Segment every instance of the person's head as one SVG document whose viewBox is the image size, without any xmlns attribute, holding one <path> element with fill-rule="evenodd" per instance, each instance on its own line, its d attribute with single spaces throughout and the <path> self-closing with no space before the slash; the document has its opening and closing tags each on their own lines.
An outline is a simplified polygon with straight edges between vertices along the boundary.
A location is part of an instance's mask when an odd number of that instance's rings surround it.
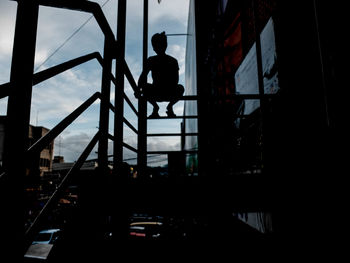
<svg viewBox="0 0 350 263">
<path fill-rule="evenodd" d="M 161 33 L 157 33 L 153 35 L 151 40 L 153 48 L 153 49 L 158 55 L 160 54 L 164 54 L 167 47 L 167 37 L 164 31 Z"/>
</svg>

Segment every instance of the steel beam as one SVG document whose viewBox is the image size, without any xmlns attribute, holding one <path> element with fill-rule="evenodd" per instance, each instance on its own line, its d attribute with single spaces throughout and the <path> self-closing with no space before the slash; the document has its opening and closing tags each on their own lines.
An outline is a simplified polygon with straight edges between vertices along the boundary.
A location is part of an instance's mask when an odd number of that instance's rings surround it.
<svg viewBox="0 0 350 263">
<path fill-rule="evenodd" d="M 101 63 L 102 59 L 101 55 L 97 52 L 93 52 L 93 53 L 88 54 L 68 61 L 45 70 L 39 72 L 34 74 L 33 79 L 33 85 L 36 85 L 67 70 L 94 59 L 96 59 Z"/>
<path fill-rule="evenodd" d="M 64 177 L 57 188 L 49 199 L 32 224 L 27 230 L 24 237 L 24 242 L 25 248 L 28 248 L 30 244 L 42 225 L 42 221 L 43 222 L 54 205 L 56 205 L 61 195 L 66 189 L 73 175 L 77 173 L 80 169 L 93 149 L 97 142 L 100 137 L 100 132 L 97 132 L 86 147 L 78 159 L 73 166 Z"/>
<path fill-rule="evenodd" d="M 136 134 L 138 134 L 138 130 L 124 117 L 123 118 L 123 122 Z"/>
<path fill-rule="evenodd" d="M 126 17 L 126 0 L 119 0 L 118 3 L 117 44 L 118 43 L 116 53 L 116 81 L 117 85 L 115 87 L 115 105 L 114 128 L 114 139 L 113 160 L 114 172 L 118 172 L 118 168 L 122 166 L 121 165 L 123 158 L 123 126 L 124 104 L 124 81 L 125 59 L 125 51 Z"/>
<path fill-rule="evenodd" d="M 135 93 L 136 91 L 137 93 L 138 89 L 137 85 L 129 68 L 125 60 L 124 61 L 124 73 L 129 82 L 131 86 Z"/>
<path fill-rule="evenodd" d="M 146 135 L 147 131 L 147 101 L 142 97 L 140 97 L 138 103 L 138 111 L 139 115 L 138 122 L 138 157 L 137 155 L 138 173 L 142 175 L 145 170 L 147 165 L 147 139 Z M 148 55 L 148 0 L 144 0 L 143 27 L 143 68 L 144 70 Z"/>
<path fill-rule="evenodd" d="M 77 66 L 93 59 L 97 59 L 98 61 L 101 65 L 102 67 L 102 62 L 103 60 L 101 56 L 98 52 L 94 52 L 68 61 L 52 67 L 34 74 L 33 77 L 33 86 L 38 84 L 67 70 Z M 0 85 L 0 99 L 9 96 L 10 91 L 12 83 L 10 82 Z"/>
<path fill-rule="evenodd" d="M 70 114 L 66 117 L 46 134 L 46 135 L 42 137 L 34 144 L 29 148 L 27 152 L 27 156 L 34 155 L 32 154 L 39 153 L 51 142 L 66 128 L 76 119 L 92 104 L 99 98 L 101 97 L 101 93 L 97 92 L 94 94 L 77 108 Z"/>
<path fill-rule="evenodd" d="M 4 157 L 3 164 L 6 174 L 6 180 L 2 180 L 0 201 L 1 203 L 1 219 L 0 223 L 1 241 L 5 241 L 0 243 L 6 246 L 1 247 L 5 254 L 0 255 L 4 258 L 10 258 L 14 262 L 23 260 L 23 246 L 21 246 L 23 238 L 23 200 L 24 178 L 26 171 L 26 164 L 25 160 L 28 143 L 28 139 L 30 115 L 32 92 L 33 73 L 35 53 L 37 27 L 39 6 L 36 1 L 32 0 L 18 2 L 11 70 L 10 81 L 12 84 L 8 100 L 7 113 L 7 119 L 4 146 Z M 10 245 L 7 249 L 6 244 Z"/>
<path fill-rule="evenodd" d="M 132 110 L 135 114 L 137 116 L 138 116 L 138 112 L 130 100 L 124 92 L 124 98 L 127 103 Z"/>
<path fill-rule="evenodd" d="M 105 38 L 104 51 L 103 67 L 102 71 L 101 94 L 100 113 L 99 124 L 100 138 L 98 148 L 98 161 L 99 167 L 103 169 L 107 169 L 108 165 L 108 143 L 109 121 L 110 97 L 110 91 L 111 81 L 110 77 L 112 66 L 112 56 L 114 40 Z"/>
</svg>

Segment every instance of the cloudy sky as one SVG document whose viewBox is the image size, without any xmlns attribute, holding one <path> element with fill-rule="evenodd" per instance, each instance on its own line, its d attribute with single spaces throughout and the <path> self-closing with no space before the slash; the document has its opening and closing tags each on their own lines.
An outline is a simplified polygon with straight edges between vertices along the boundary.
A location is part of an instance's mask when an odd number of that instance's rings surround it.
<svg viewBox="0 0 350 263">
<path fill-rule="evenodd" d="M 93 52 L 98 51 L 103 55 L 103 36 L 94 18 L 90 19 L 88 23 L 51 57 L 50 56 L 85 22 L 90 18 L 91 14 L 45 7 L 40 7 L 35 62 L 35 73 L 76 57 Z M 31 124 L 51 128 L 77 107 L 95 92 L 100 90 L 102 72 L 98 61 L 91 61 L 80 66 L 65 72 L 49 80 L 34 86 L 33 91 L 31 117 Z M 75 161 L 78 157 L 82 150 L 97 131 L 99 112 L 99 103 L 95 103 L 69 127 L 65 131 L 55 142 L 55 154 L 63 155 L 66 161 Z M 189 0 L 162 0 L 160 4 L 155 0 L 149 0 L 149 39 L 154 33 L 165 31 L 169 34 L 186 33 L 188 13 Z M 136 81 L 141 73 L 142 57 L 142 26 L 143 0 L 128 0 L 127 6 L 126 51 L 126 60 Z M 0 85 L 9 81 L 17 2 L 8 0 L 0 0 Z M 178 59 L 180 70 L 180 83 L 184 85 L 184 71 L 186 36 L 173 37 L 169 36 L 167 53 Z M 180 132 L 180 120 L 148 120 L 148 132 Z M 179 138 L 152 138 L 148 139 L 148 150 L 161 150 L 180 149 L 180 143 Z M 94 0 L 101 5 L 113 31 L 116 35 L 117 7 L 117 0 Z M 124 140 L 135 148 L 137 144 L 137 136 L 128 128 L 124 126 Z M 137 118 L 131 111 L 128 105 L 125 105 L 126 118 L 137 128 Z M 0 115 L 6 115 L 7 99 L 1 99 L 0 104 Z M 137 108 L 137 100 L 133 98 L 133 93 L 130 86 L 126 80 L 126 91 Z M 175 113 L 179 115 L 183 114 L 183 103 L 179 102 L 174 108 Z M 129 159 L 136 156 L 129 151 L 124 149 L 124 159 Z M 110 117 L 110 133 L 113 134 L 113 113 Z M 166 103 L 161 103 L 160 115 L 164 114 Z M 114 84 L 111 88 L 112 104 L 114 96 Z M 158 165 L 154 156 L 149 161 L 153 164 Z M 154 55 L 149 41 L 149 55 Z M 153 108 L 148 104 L 148 115 Z M 96 158 L 94 151 L 89 158 Z M 108 150 L 112 153 L 112 143 Z M 161 160 L 165 156 L 159 156 Z"/>
</svg>

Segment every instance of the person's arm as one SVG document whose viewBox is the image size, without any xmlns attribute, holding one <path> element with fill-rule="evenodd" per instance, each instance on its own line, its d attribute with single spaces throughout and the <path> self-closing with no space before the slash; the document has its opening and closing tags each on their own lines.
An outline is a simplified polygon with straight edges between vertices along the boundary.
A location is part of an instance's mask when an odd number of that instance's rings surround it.
<svg viewBox="0 0 350 263">
<path fill-rule="evenodd" d="M 177 60 L 174 60 L 171 67 L 172 68 L 170 73 L 169 76 L 169 80 L 168 78 L 169 83 L 176 84 L 178 84 L 179 78 L 179 68 Z"/>
<path fill-rule="evenodd" d="M 175 80 L 178 85 L 179 79 L 179 68 L 176 73 Z"/>
<path fill-rule="evenodd" d="M 146 71 L 145 69 L 144 72 L 143 70 L 138 80 L 138 86 L 141 90 L 142 86 L 144 86 L 147 82 L 147 77 L 149 70 Z"/>
</svg>

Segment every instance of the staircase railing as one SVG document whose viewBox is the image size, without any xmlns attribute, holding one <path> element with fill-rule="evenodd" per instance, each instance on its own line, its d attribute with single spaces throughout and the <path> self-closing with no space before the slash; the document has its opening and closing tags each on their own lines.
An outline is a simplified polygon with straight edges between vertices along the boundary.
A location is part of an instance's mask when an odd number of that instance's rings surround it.
<svg viewBox="0 0 350 263">
<path fill-rule="evenodd" d="M 134 91 L 138 91 L 136 83 L 128 66 L 123 56 L 120 55 L 118 41 L 122 41 L 125 49 L 125 27 L 123 38 L 119 32 L 117 42 L 99 4 L 87 1 L 55 0 L 17 0 L 18 6 L 16 29 L 10 82 L 0 85 L 0 98 L 9 97 L 9 103 L 13 109 L 15 103 L 24 99 L 26 103 L 21 103 L 19 111 L 8 110 L 8 125 L 6 129 L 5 155 L 8 150 L 7 158 L 4 162 L 4 173 L 0 176 L 1 184 L 9 183 L 10 187 L 15 187 L 18 193 L 23 190 L 13 177 L 24 178 L 18 176 L 19 172 L 24 172 L 25 164 L 34 155 L 39 153 L 58 136 L 77 118 L 98 99 L 101 99 L 100 108 L 99 130 L 82 153 L 74 165 L 65 176 L 58 187 L 25 233 L 24 241 L 24 250 L 26 251 L 35 234 L 39 230 L 43 220 L 57 201 L 73 175 L 79 170 L 96 144 L 99 142 L 98 157 L 98 163 L 102 168 L 108 164 L 108 139 L 115 140 L 115 136 L 108 133 L 109 119 L 109 110 L 116 111 L 124 106 L 115 101 L 117 106 L 110 104 L 110 85 L 111 81 L 115 84 L 116 90 L 129 105 L 137 116 L 138 112 L 124 92 L 124 85 L 120 85 L 117 80 L 126 77 Z M 94 94 L 72 112 L 28 149 L 18 153 L 16 157 L 23 158 L 21 166 L 15 168 L 15 153 L 12 146 L 13 142 L 22 149 L 28 135 L 29 119 L 24 116 L 30 108 L 31 96 L 31 87 L 55 76 L 67 70 L 80 65 L 96 58 L 102 67 L 102 76 L 101 91 Z M 33 71 L 38 10 L 39 5 L 92 13 L 105 36 L 104 51 L 104 58 L 97 51 L 68 61 L 37 73 L 27 74 Z M 122 121 L 116 129 L 123 130 L 123 122 L 137 134 L 137 129 L 131 125 L 123 116 Z M 112 59 L 118 59 L 116 77 L 111 73 Z M 114 147 L 125 147 L 137 153 L 135 148 L 123 142 L 121 143 L 114 143 Z M 33 32 L 31 38 L 27 39 L 30 43 L 24 43 L 27 28 Z M 119 158 L 118 163 L 122 161 L 122 149 L 115 158 Z M 20 118 L 21 126 L 13 122 L 16 118 Z M 120 1 L 124 6 L 125 13 L 126 1 Z M 14 204 L 10 209 L 14 211 L 17 209 Z M 22 47 L 26 46 L 25 50 L 29 50 L 30 54 L 26 53 Z M 23 80 L 20 72 L 25 72 Z M 115 119 L 121 116 L 115 114 Z M 23 229 L 21 225 L 17 229 Z M 21 61 L 24 66 L 20 67 Z M 18 140 L 19 135 L 22 139 Z"/>
<path fill-rule="evenodd" d="M 72 176 L 78 172 L 84 163 L 96 144 L 99 138 L 100 134 L 101 133 L 97 132 L 94 137 L 93 137 L 71 169 L 67 173 L 63 178 L 59 185 L 35 219 L 34 221 L 26 231 L 24 236 L 25 250 L 29 247 L 36 234 L 40 229 L 40 227 L 45 219 L 48 215 L 51 210 L 54 206 L 58 202 L 61 195 L 68 185 Z"/>
</svg>

